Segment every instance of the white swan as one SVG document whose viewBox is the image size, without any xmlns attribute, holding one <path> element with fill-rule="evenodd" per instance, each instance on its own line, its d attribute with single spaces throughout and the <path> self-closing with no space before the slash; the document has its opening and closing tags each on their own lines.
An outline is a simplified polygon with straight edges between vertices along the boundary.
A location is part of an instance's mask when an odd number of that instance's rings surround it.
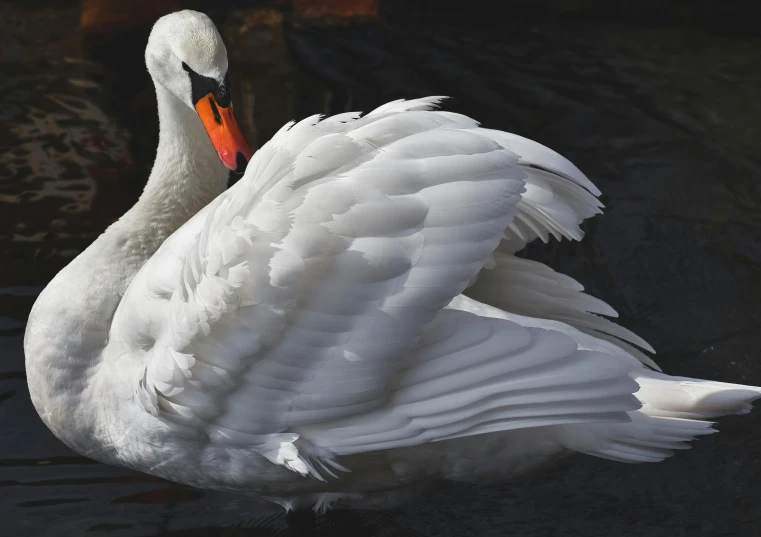
<svg viewBox="0 0 761 537">
<path fill-rule="evenodd" d="M 760 388 L 667 376 L 647 366 L 651 360 L 624 341 L 651 350 L 641 338 L 594 314 L 616 315 L 608 305 L 585 294 L 574 280 L 512 254 L 536 237 L 581 239 L 580 221 L 599 212 L 598 190 L 575 166 L 551 150 L 516 135 L 478 128 L 475 120 L 433 109 L 439 98 L 392 102 L 364 116 L 350 112 L 319 121 L 317 116 L 283 127 L 251 160 L 241 181 L 225 192 L 227 168 L 241 167 L 249 153 L 233 120 L 226 80 L 226 50 L 213 24 L 202 14 L 184 10 L 158 20 L 145 53 L 159 102 L 160 140 L 154 169 L 138 203 L 54 278 L 37 300 L 29 319 L 25 340 L 28 383 L 34 405 L 47 426 L 71 448 L 90 457 L 195 486 L 259 494 L 289 506 L 325 507 L 338 500 L 370 500 L 432 478 L 467 480 L 511 478 L 568 453 L 580 452 L 626 462 L 661 461 L 694 437 L 713 432 L 707 418 L 748 411 Z"/>
</svg>

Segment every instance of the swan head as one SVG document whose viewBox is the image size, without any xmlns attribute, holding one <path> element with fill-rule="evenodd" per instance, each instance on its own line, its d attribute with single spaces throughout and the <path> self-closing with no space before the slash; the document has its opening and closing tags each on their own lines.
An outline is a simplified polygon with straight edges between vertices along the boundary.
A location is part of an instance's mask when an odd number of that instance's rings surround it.
<svg viewBox="0 0 761 537">
<path fill-rule="evenodd" d="M 241 133 L 233 115 L 228 70 L 227 51 L 219 33 L 209 17 L 199 12 L 184 10 L 161 17 L 154 26 L 151 32 L 145 54 L 147 68 L 155 84 L 162 86 L 197 113 L 220 159 L 229 169 L 242 173 L 252 153 Z"/>
</svg>

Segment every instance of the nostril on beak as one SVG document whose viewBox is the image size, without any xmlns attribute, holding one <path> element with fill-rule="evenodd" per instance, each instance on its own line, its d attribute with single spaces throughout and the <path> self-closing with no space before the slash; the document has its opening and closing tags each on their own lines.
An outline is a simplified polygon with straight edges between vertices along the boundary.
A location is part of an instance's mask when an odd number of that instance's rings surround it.
<svg viewBox="0 0 761 537">
<path fill-rule="evenodd" d="M 235 173 L 241 174 L 244 172 L 247 165 L 247 160 L 241 152 L 236 152 L 236 166 Z"/>
</svg>

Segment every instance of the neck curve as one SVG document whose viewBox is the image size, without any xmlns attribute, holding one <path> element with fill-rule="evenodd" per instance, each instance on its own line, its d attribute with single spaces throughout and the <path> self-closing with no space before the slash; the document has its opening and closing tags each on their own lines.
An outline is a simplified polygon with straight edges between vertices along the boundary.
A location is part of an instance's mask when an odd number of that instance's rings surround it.
<svg viewBox="0 0 761 537">
<path fill-rule="evenodd" d="M 160 84 L 156 83 L 160 132 L 156 159 L 144 191 L 136 205 L 124 217 L 128 217 L 135 213 L 143 223 L 164 224 L 171 229 L 162 239 L 164 239 L 225 189 L 229 172 L 219 159 L 196 112 Z"/>
<path fill-rule="evenodd" d="M 160 84 L 156 84 L 160 127 L 159 143 L 155 163 L 143 193 L 137 203 L 56 276 L 40 294 L 29 316 L 24 342 L 27 379 L 33 403 L 46 425 L 63 441 L 81 453 L 91 435 L 94 419 L 88 412 L 97 402 L 87 400 L 87 389 L 100 364 L 102 352 L 108 342 L 111 320 L 122 296 L 138 271 L 170 234 L 223 191 L 227 183 L 228 171 L 220 161 L 196 113 Z"/>
</svg>

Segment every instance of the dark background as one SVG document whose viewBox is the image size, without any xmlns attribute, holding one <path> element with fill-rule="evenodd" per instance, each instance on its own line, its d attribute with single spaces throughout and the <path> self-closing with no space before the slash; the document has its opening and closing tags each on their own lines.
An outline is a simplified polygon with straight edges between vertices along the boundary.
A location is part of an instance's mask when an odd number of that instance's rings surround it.
<svg viewBox="0 0 761 537">
<path fill-rule="evenodd" d="M 468 114 L 487 126 L 517 133 L 550 146 L 576 163 L 602 189 L 606 213 L 587 223 L 585 241 L 530 245 L 525 254 L 573 276 L 620 312 L 621 323 L 642 335 L 659 351 L 656 359 L 668 373 L 761 385 L 761 98 L 761 21 L 759 3 L 565 0 L 547 1 L 298 0 L 265 2 L 152 0 L 131 2 L 38 0 L 0 3 L 0 504 L 0 534 L 44 536 L 272 536 L 277 535 L 426 536 L 627 536 L 761 536 L 761 412 L 722 420 L 721 433 L 696 442 L 693 449 L 657 465 L 627 465 L 584 457 L 530 480 L 499 486 L 449 484 L 399 509 L 382 512 L 335 512 L 311 522 L 286 518 L 279 509 L 244 497 L 195 490 L 80 458 L 59 443 L 41 423 L 29 401 L 24 374 L 22 340 L 26 316 L 42 286 L 135 201 L 150 170 L 157 140 L 155 98 L 143 65 L 143 53 L 150 25 L 161 12 L 183 7 L 203 9 L 214 18 L 227 43 L 238 119 L 252 145 L 261 146 L 284 122 L 317 113 L 369 110 L 393 98 L 452 95 L 445 108 Z"/>
</svg>

